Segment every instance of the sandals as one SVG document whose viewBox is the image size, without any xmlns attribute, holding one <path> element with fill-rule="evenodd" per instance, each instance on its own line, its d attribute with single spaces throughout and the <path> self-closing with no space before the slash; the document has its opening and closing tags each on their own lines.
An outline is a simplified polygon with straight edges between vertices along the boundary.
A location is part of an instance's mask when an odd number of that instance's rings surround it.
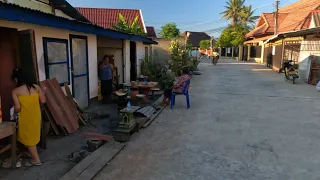
<svg viewBox="0 0 320 180">
<path fill-rule="evenodd" d="M 27 163 L 26 161 L 25 166 L 29 167 L 36 166 L 41 166 L 42 163 L 40 163 L 42 162 L 36 163 L 31 160 L 27 161 Z"/>
<path fill-rule="evenodd" d="M 5 159 L 2 164 L 2 167 L 5 168 L 11 168 L 12 167 L 11 163 L 11 159 Z M 16 168 L 20 168 L 22 165 L 21 164 L 21 160 L 20 157 L 16 163 Z"/>
</svg>

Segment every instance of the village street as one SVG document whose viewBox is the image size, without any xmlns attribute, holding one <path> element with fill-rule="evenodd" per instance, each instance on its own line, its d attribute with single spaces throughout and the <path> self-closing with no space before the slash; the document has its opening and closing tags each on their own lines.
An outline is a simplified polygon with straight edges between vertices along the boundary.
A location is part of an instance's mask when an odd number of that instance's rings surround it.
<svg viewBox="0 0 320 180">
<path fill-rule="evenodd" d="M 295 85 L 284 81 L 283 75 L 269 71 L 265 66 L 251 63 L 243 63 L 231 60 L 221 60 L 215 67 L 208 60 L 204 60 L 199 66 L 204 75 L 193 77 L 190 90 L 191 100 L 191 107 L 188 111 L 185 107 L 185 101 L 184 97 L 178 97 L 174 109 L 167 108 L 160 115 L 148 128 L 133 136 L 131 140 L 123 151 L 118 154 L 94 179 L 138 180 L 186 180 L 191 179 L 202 180 L 257 180 L 272 179 L 276 180 L 297 179 L 320 179 L 320 173 L 318 169 L 320 165 L 320 119 L 320 94 L 316 91 L 314 86 L 299 83 Z"/>
</svg>

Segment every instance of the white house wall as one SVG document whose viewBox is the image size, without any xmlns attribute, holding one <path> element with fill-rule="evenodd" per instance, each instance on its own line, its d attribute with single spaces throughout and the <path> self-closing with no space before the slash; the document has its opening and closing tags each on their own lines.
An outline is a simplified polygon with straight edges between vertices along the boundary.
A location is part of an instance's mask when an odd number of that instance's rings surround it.
<svg viewBox="0 0 320 180">
<path fill-rule="evenodd" d="M 27 23 L 10 21 L 0 20 L 0 26 L 5 27 L 18 29 L 19 31 L 24 30 L 30 29 L 34 30 L 35 36 L 35 41 L 37 56 L 39 77 L 40 81 L 44 80 L 46 79 L 45 68 L 44 56 L 43 41 L 43 37 L 55 38 L 60 39 L 64 39 L 68 40 L 69 44 L 69 51 L 70 47 L 69 36 L 71 34 L 76 35 L 87 36 L 88 40 L 88 52 L 89 74 L 89 82 L 90 98 L 97 97 L 98 93 L 98 88 L 97 59 L 97 40 L 96 35 L 86 34 L 82 33 L 74 32 L 67 30 L 54 28 L 31 24 Z M 70 56 L 70 51 L 68 55 Z M 69 61 L 71 59 L 69 56 Z M 69 64 L 71 67 L 71 62 Z"/>
<path fill-rule="evenodd" d="M 146 45 L 145 45 L 141 42 L 136 42 L 136 48 L 137 64 L 137 75 L 140 75 L 141 73 L 141 65 L 143 58 L 144 60 L 145 54 L 145 49 Z"/>
<path fill-rule="evenodd" d="M 305 40 L 301 42 L 300 52 L 299 63 L 299 73 L 301 77 L 301 79 L 305 82 L 307 82 L 309 75 L 309 68 L 311 61 L 310 55 L 320 56 L 319 46 L 320 40 L 320 38 L 315 38 L 314 35 L 308 35 Z"/>
<path fill-rule="evenodd" d="M 130 61 L 130 41 L 128 40 L 124 40 L 123 54 L 124 56 L 124 67 L 125 73 L 124 71 L 125 81 L 126 83 L 130 82 L 130 66 L 131 68 Z"/>
</svg>

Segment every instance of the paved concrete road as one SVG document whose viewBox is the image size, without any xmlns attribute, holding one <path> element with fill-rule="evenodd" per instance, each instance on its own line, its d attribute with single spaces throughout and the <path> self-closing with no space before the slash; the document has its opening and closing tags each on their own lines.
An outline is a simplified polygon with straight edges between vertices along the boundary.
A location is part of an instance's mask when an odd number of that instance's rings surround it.
<svg viewBox="0 0 320 180">
<path fill-rule="evenodd" d="M 193 77 L 190 90 L 191 98 L 191 109 L 187 110 L 185 106 L 185 101 L 183 97 L 177 98 L 176 107 L 172 110 L 167 108 L 156 120 L 152 125 L 132 138 L 125 149 L 107 166 L 97 175 L 96 179 L 131 180 L 187 180 L 191 179 L 200 180 L 289 180 L 313 180 L 320 179 L 320 93 L 316 92 L 315 87 L 304 84 L 295 84 L 285 83 L 282 75 L 269 71 L 262 65 L 246 63 L 241 63 L 231 60 L 220 60 L 217 66 L 213 66 L 208 59 L 200 65 L 203 75 Z"/>
</svg>

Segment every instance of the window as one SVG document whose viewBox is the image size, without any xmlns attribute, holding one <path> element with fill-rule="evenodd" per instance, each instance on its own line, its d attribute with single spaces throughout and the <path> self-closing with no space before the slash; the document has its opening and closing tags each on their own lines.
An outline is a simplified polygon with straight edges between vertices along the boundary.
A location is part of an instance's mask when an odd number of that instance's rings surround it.
<svg viewBox="0 0 320 180">
<path fill-rule="evenodd" d="M 44 50 L 45 69 L 46 71 L 46 79 L 49 79 L 56 78 L 58 82 L 59 82 L 62 86 L 64 82 L 68 82 L 68 84 L 70 84 L 69 63 L 68 44 L 68 40 L 59 39 L 47 38 L 43 38 Z"/>
</svg>

